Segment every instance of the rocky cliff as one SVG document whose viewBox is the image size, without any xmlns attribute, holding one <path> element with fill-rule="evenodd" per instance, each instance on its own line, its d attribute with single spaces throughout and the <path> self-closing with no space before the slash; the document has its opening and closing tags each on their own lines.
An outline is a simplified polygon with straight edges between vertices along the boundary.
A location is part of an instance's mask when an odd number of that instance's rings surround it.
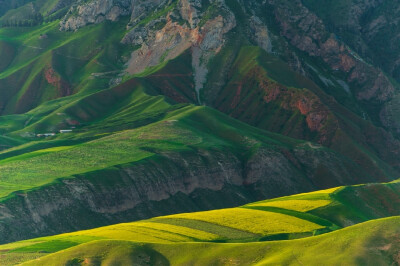
<svg viewBox="0 0 400 266">
<path fill-rule="evenodd" d="M 95 0 L 93 1 L 85 2 L 79 1 L 71 7 L 63 21 L 60 24 L 60 30 L 76 30 L 86 25 L 95 23 L 96 24 L 100 23 L 106 20 L 115 21 L 122 16 L 130 15 L 132 5 L 130 0 Z"/>
</svg>

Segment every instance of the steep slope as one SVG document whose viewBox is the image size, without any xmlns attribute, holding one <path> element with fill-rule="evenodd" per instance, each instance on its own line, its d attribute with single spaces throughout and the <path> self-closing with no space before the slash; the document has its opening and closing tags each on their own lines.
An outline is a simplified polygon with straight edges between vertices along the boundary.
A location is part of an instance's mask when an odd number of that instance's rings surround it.
<svg viewBox="0 0 400 266">
<path fill-rule="evenodd" d="M 380 128 L 375 127 L 372 123 L 362 119 L 347 110 L 331 97 L 326 94 L 312 81 L 291 70 L 287 64 L 275 57 L 268 55 L 260 49 L 252 46 L 241 48 L 237 57 L 228 73 L 229 79 L 224 87 L 216 94 L 210 90 L 204 93 L 212 93 L 216 95 L 213 105 L 218 109 L 238 119 L 258 127 L 300 139 L 310 140 L 331 148 L 349 157 L 367 169 L 378 178 L 385 175 L 379 171 L 386 168 L 386 163 L 397 170 L 399 164 L 395 156 L 398 152 L 398 141 Z"/>
<path fill-rule="evenodd" d="M 153 75 L 161 93 L 177 100 L 195 103 L 205 103 L 247 123 L 293 137 L 314 141 L 333 148 L 351 158 L 374 174 L 378 179 L 388 174 L 380 171 L 389 168 L 398 170 L 400 143 L 391 133 L 396 117 L 385 107 L 397 96 L 396 85 L 383 72 L 367 63 L 342 41 L 330 36 L 329 30 L 320 20 L 298 1 L 294 3 L 280 3 L 272 1 L 264 5 L 257 1 L 247 1 L 243 3 L 235 1 L 205 3 L 178 1 L 177 5 L 164 2 L 152 2 L 146 7 L 153 20 L 148 20 L 143 16 L 131 18 L 131 30 L 122 41 L 141 47 L 132 53 L 127 70 L 131 74 L 137 74 L 149 67 L 154 69 L 144 74 L 149 74 L 162 67 L 161 72 Z M 311 21 L 303 21 L 311 30 L 294 28 L 296 23 L 287 24 L 291 29 L 282 28 L 291 16 L 306 17 L 313 16 Z M 165 62 L 184 53 L 190 53 L 179 57 L 183 62 L 165 68 Z M 309 46 L 299 40 L 312 40 Z M 189 83 L 186 76 L 193 76 L 193 81 Z M 151 13 L 155 5 L 160 12 Z M 316 36 L 307 36 L 314 31 Z M 186 81 L 179 84 L 183 76 Z"/>
<path fill-rule="evenodd" d="M 125 1 L 121 0 L 49 1 L 22 2 L 7 7 L 8 11 L 23 15 L 19 9 L 32 7 L 47 21 L 60 10 L 68 10 L 62 20 L 43 24 L 32 28 L 3 28 L 4 47 L 17 46 L 18 52 L 7 53 L 0 82 L 0 88 L 4 88 L 1 103 L 4 114 L 23 113 L 49 100 L 77 93 L 86 93 L 103 89 L 121 82 L 123 74 L 148 76 L 151 83 L 162 94 L 181 102 L 207 104 L 249 124 L 292 137 L 313 141 L 334 149 L 366 168 L 378 181 L 398 175 L 400 143 L 396 136 L 397 84 L 376 67 L 354 52 L 351 40 L 335 37 L 325 12 L 310 0 L 304 4 L 300 1 L 226 1 Z M 362 10 L 358 18 L 381 3 L 365 4 L 352 3 L 348 10 Z M 184 61 L 165 67 L 168 62 L 174 58 Z M 386 13 L 387 6 L 378 12 Z M 298 21 L 289 21 L 295 17 Z"/>
<path fill-rule="evenodd" d="M 329 3 L 329 1 L 318 2 L 311 0 L 304 1 L 304 3 L 308 8 L 317 14 L 338 37 L 343 39 L 350 44 L 352 48 L 375 65 L 379 66 L 387 73 L 399 81 L 398 65 L 397 58 L 399 54 L 399 49 L 395 43 L 398 38 L 398 31 L 397 27 L 393 27 L 398 21 L 399 8 L 394 1 L 339 1 Z"/>
<path fill-rule="evenodd" d="M 7 114 L 24 113 L 49 100 L 67 96 L 76 93 L 104 89 L 108 87 L 112 79 L 117 77 L 120 69 L 124 63 L 122 57 L 130 49 L 118 43 L 125 32 L 122 24 L 104 24 L 87 28 L 77 33 L 61 33 L 58 29 L 58 21 L 31 28 L 4 28 L 0 29 L 3 57 L 0 76 L 1 114 Z"/>
</svg>

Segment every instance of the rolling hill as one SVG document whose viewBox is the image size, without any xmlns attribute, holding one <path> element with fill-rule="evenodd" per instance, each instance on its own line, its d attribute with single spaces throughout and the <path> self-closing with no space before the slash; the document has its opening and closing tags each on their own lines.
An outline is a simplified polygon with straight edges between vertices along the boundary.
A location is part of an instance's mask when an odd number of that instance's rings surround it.
<svg viewBox="0 0 400 266">
<path fill-rule="evenodd" d="M 388 184 L 373 184 L 350 187 L 344 187 L 296 195 L 253 203 L 236 208 L 158 217 L 147 220 L 110 226 L 60 235 L 23 241 L 0 246 L 0 261 L 5 265 L 22 262 L 26 265 L 52 265 L 87 264 L 91 265 L 121 263 L 125 265 L 133 263 L 157 265 L 214 264 L 298 264 L 304 263 L 315 265 L 322 263 L 335 264 L 339 263 L 379 265 L 396 262 L 398 258 L 398 217 L 382 218 L 387 216 L 399 214 L 400 188 L 398 182 Z M 388 190 L 392 191 L 392 201 L 381 200 L 375 195 L 386 194 Z M 368 203 L 362 195 L 366 191 L 374 191 L 375 194 L 367 194 L 374 204 Z M 350 190 L 354 198 L 352 202 L 347 199 Z M 374 219 L 369 216 L 372 210 L 375 214 Z M 360 216 L 364 219 L 362 223 L 353 225 L 360 222 Z M 341 212 L 336 211 L 341 208 Z"/>
</svg>

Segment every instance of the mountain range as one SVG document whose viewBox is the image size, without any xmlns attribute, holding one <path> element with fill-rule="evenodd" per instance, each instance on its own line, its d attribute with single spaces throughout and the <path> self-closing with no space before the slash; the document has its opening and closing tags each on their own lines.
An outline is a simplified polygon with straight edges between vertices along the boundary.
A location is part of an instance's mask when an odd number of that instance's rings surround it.
<svg viewBox="0 0 400 266">
<path fill-rule="evenodd" d="M 400 176 L 400 94 L 399 2 L 393 0 L 144 0 L 0 0 L 0 245 L 0 264 L 12 265 L 23 262 L 41 265 L 128 265 L 136 263 L 140 265 L 277 264 L 336 264 L 342 261 L 352 265 L 379 264 L 397 265 L 400 261 L 396 239 L 400 197 L 397 180 Z M 127 225 L 152 231 L 139 235 L 108 234 L 108 225 L 121 230 Z M 230 223 L 224 215 L 235 217 L 236 212 L 256 221 L 251 227 L 241 220 Z M 325 245 L 326 257 L 315 257 L 315 252 L 332 239 L 341 239 L 333 246 Z M 346 260 L 330 259 L 348 246 Z M 180 248 L 194 251 L 185 258 L 171 250 Z M 274 233 L 268 230 L 277 223 L 286 224 Z M 208 226 L 191 223 L 185 220 L 200 220 Z M 151 227 L 159 222 L 173 227 Z M 299 245 L 302 249 L 301 254 L 291 254 Z M 236 242 L 233 246 L 212 242 Z M 158 238 L 160 231 L 171 235 Z M 337 188 L 327 193 L 315 191 Z M 215 254 L 205 255 L 209 250 L 216 250 Z M 203 254 L 196 262 L 195 253 Z M 349 244 L 355 234 L 359 239 Z M 108 250 L 102 258 L 100 249 Z M 178 242 L 169 247 L 166 242 Z M 235 228 L 232 223 L 244 224 Z"/>
</svg>

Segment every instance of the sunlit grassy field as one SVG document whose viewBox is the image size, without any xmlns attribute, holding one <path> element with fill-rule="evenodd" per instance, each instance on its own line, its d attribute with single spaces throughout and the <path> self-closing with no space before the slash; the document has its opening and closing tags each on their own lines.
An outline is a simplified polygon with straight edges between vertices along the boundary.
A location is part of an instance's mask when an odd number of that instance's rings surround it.
<svg viewBox="0 0 400 266">
<path fill-rule="evenodd" d="M 343 204 L 335 200 L 344 188 L 336 188 L 253 203 L 242 207 L 194 213 L 179 214 L 153 218 L 149 220 L 120 224 L 88 230 L 0 245 L 0 265 L 12 265 L 23 262 L 27 265 L 65 265 L 85 263 L 92 265 L 99 263 L 137 263 L 142 259 L 155 265 L 166 265 L 253 264 L 299 264 L 316 265 L 324 261 L 330 265 L 340 263 L 347 265 L 359 265 L 363 263 L 379 263 L 392 261 L 399 247 L 394 239 L 399 232 L 400 218 L 396 217 L 375 220 L 346 228 L 324 226 L 313 222 L 311 211 L 330 212 L 328 207 Z M 272 207 L 274 211 L 266 211 L 248 208 L 252 207 Z M 285 241 L 269 237 L 278 235 L 290 236 Z M 370 185 L 352 187 L 358 189 L 367 189 Z M 317 234 L 304 234 L 320 230 Z M 325 227 L 325 234 L 320 229 Z M 383 185 L 377 184 L 377 188 Z"/>
<path fill-rule="evenodd" d="M 180 214 L 171 216 L 175 218 L 182 218 L 203 221 L 248 232 L 262 236 L 282 233 L 309 232 L 323 227 L 319 225 L 288 215 L 258 210 L 236 208 L 234 209 L 229 209 L 212 211 L 190 214 Z"/>
</svg>

